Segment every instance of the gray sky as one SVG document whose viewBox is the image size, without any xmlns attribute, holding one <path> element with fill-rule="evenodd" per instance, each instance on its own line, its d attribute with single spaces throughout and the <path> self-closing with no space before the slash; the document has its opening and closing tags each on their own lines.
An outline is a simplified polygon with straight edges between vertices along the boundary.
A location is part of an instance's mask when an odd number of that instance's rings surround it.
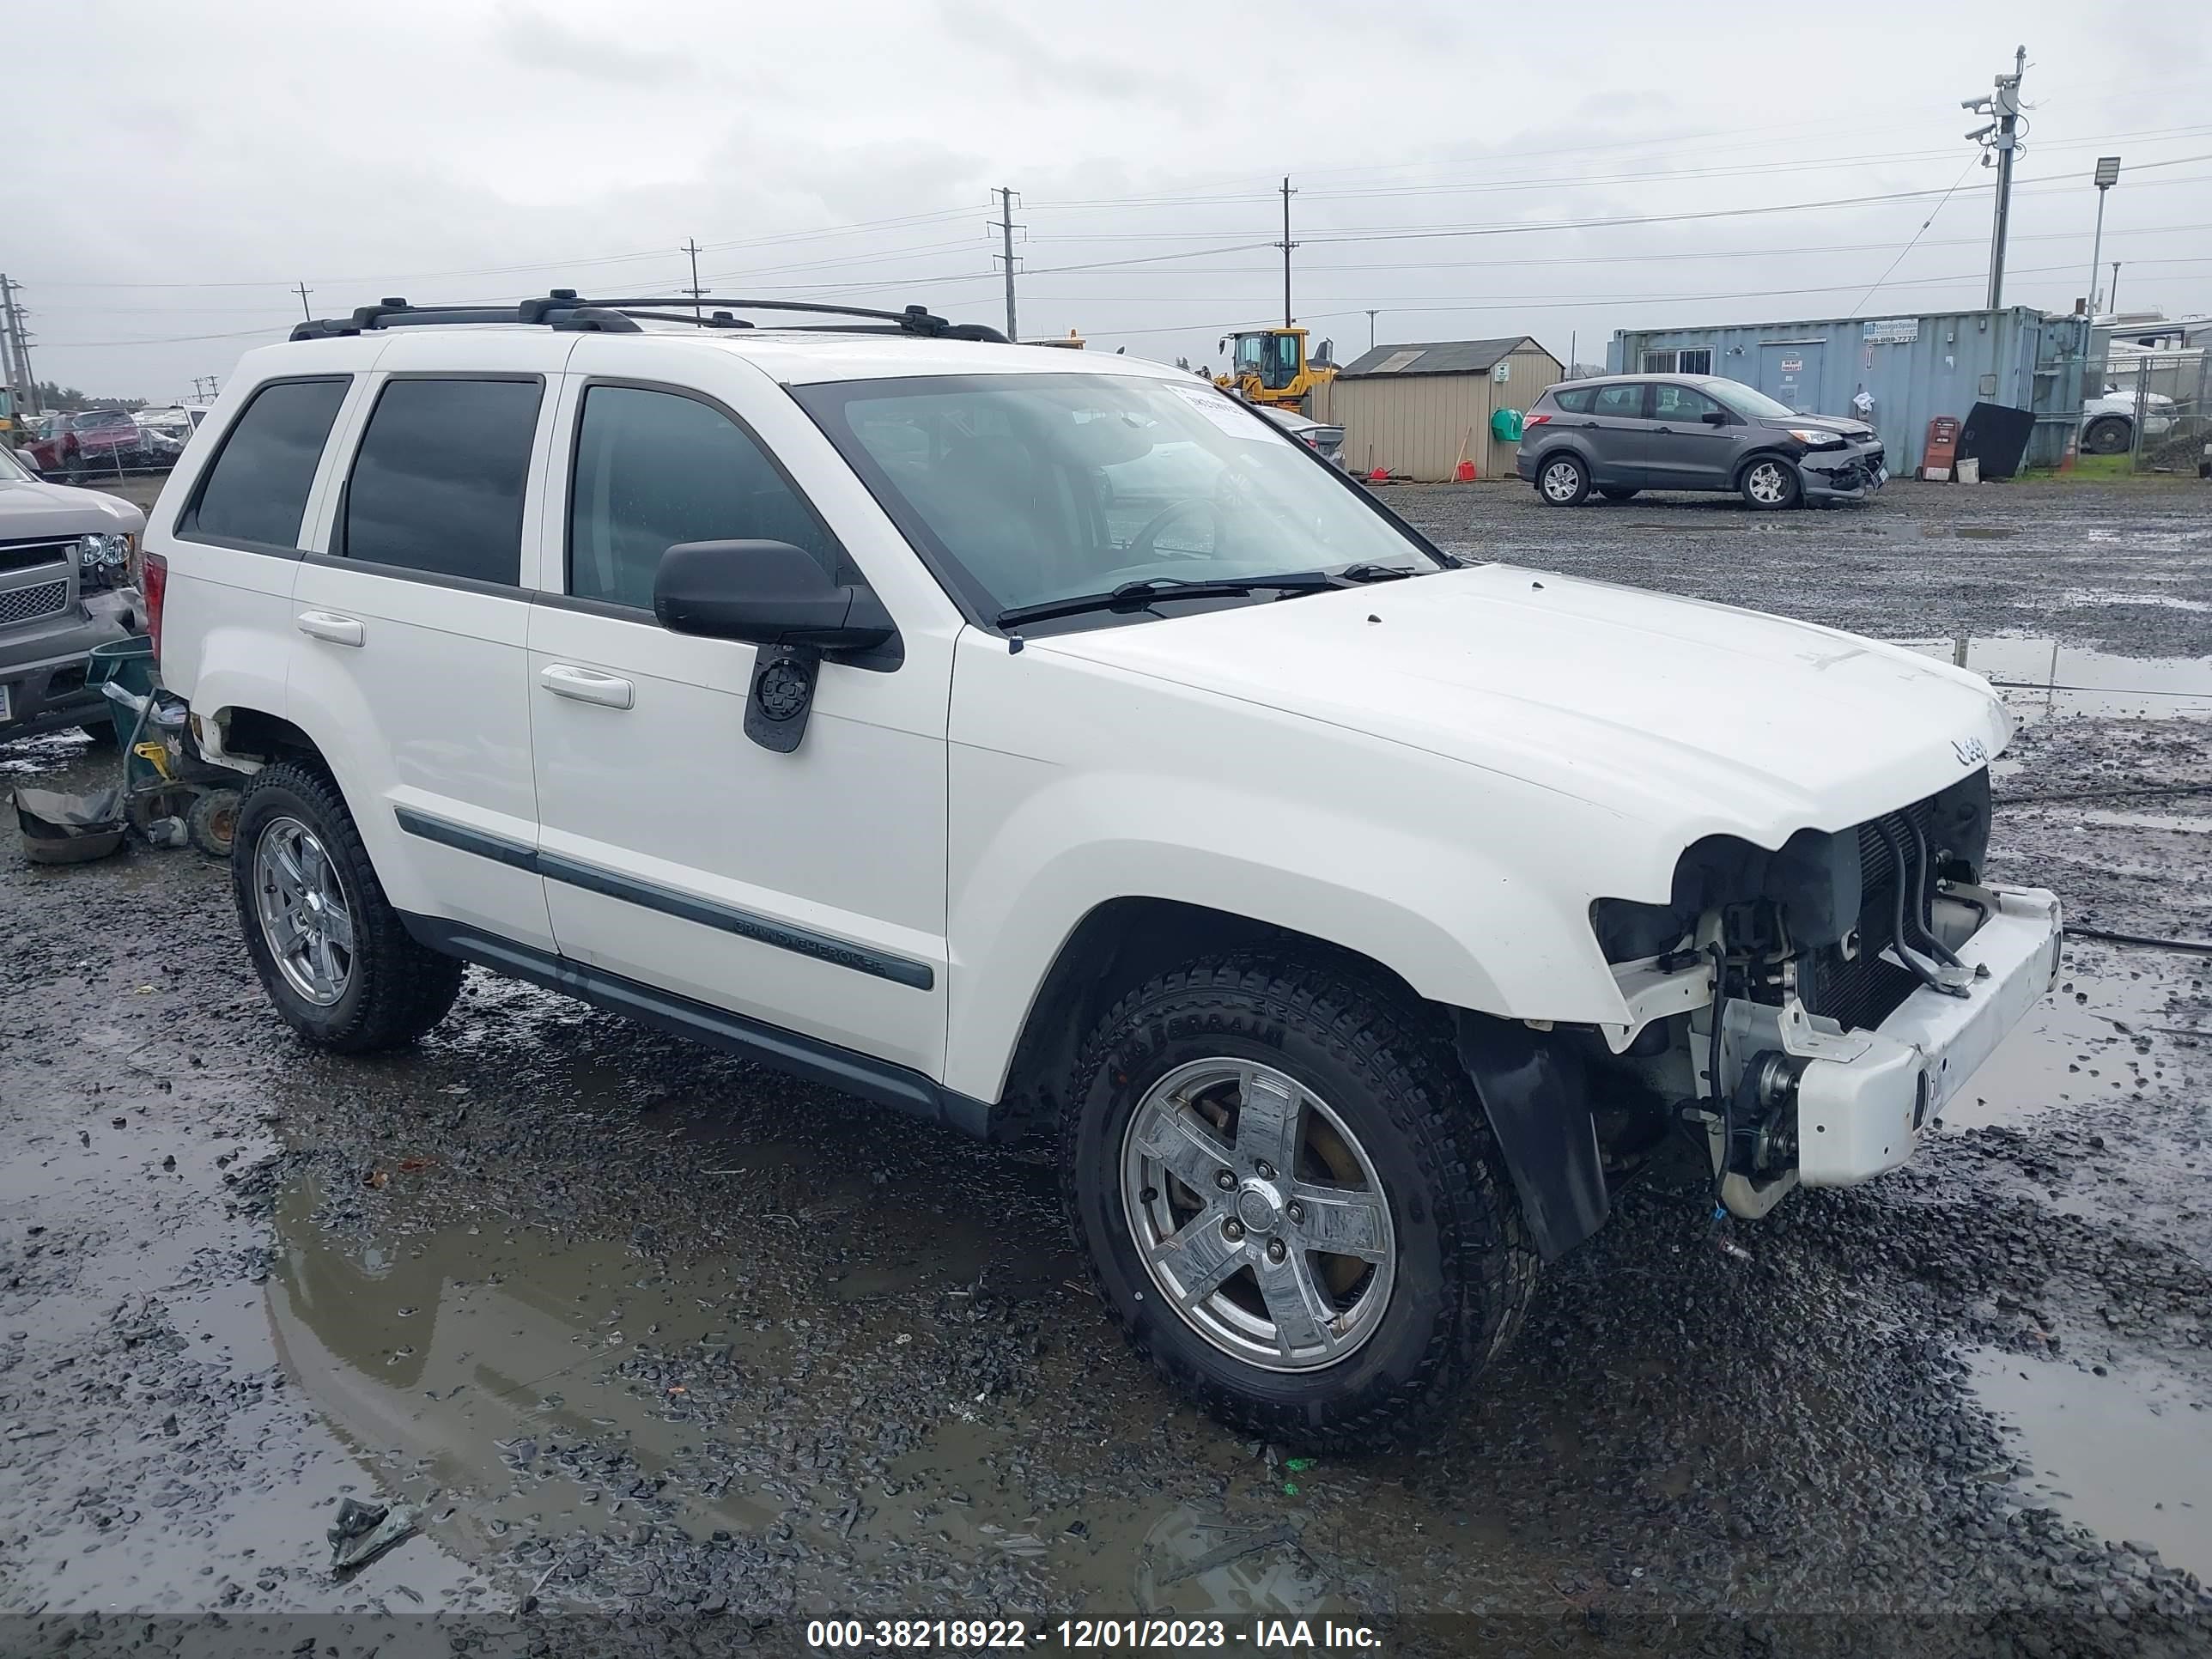
<svg viewBox="0 0 2212 1659">
<path fill-rule="evenodd" d="M 1982 302 L 1993 173 L 1976 166 L 1964 110 L 2026 43 L 2032 128 L 2019 172 L 2007 301 L 2067 309 L 2087 285 L 2095 155 L 2118 152 L 2128 166 L 2108 204 L 2104 258 L 2121 258 L 2121 305 L 2212 312 L 2212 9 L 2198 0 L 2140 0 L 2125 9 L 2024 1 L 1790 9 L 1692 3 L 1481 6 L 1401 0 L 1386 11 L 1325 0 L 1131 0 L 1079 9 L 969 0 L 787 5 L 382 0 L 374 8 L 81 0 L 10 12 L 11 88 L 32 100 L 0 180 L 0 267 L 23 285 L 40 375 L 102 393 L 173 400 L 300 316 L 299 280 L 319 316 L 377 299 L 510 299 L 559 284 L 605 294 L 669 291 L 690 280 L 679 245 L 695 236 L 715 292 L 927 305 L 954 317 L 1002 323 L 990 191 L 1019 191 L 1022 334 L 1084 333 L 1097 348 L 1212 362 L 1224 328 L 1280 319 L 1279 177 L 1292 175 L 1297 314 L 1349 357 L 1368 346 L 1370 307 L 1382 342 L 1529 333 L 1592 361 L 1619 327 L 1911 313 Z"/>
</svg>

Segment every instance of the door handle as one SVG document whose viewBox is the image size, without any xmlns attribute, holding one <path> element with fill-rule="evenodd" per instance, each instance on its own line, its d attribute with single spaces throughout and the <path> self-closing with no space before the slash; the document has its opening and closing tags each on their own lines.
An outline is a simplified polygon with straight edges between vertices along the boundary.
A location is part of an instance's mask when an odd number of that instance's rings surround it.
<svg viewBox="0 0 2212 1659">
<path fill-rule="evenodd" d="M 296 619 L 300 631 L 312 637 L 342 645 L 358 647 L 365 643 L 365 625 L 358 619 L 325 611 L 312 611 L 300 614 Z"/>
<path fill-rule="evenodd" d="M 635 692 L 631 680 L 570 665 L 556 664 L 545 666 L 540 672 L 541 685 L 557 696 L 619 709 L 629 709 L 634 706 Z"/>
</svg>

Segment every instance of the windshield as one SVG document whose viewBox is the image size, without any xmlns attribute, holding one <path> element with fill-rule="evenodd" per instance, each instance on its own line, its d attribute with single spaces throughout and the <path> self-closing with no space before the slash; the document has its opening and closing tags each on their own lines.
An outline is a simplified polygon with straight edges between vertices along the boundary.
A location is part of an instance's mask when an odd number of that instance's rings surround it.
<svg viewBox="0 0 2212 1659">
<path fill-rule="evenodd" d="M 934 556 L 941 574 L 979 615 L 1109 590 L 1130 582 L 1218 582 L 1376 563 L 1422 572 L 1440 567 L 1391 517 L 1266 419 L 1206 385 L 1115 374 L 1084 373 L 964 376 L 840 383 L 795 388 L 797 395 L 911 539 Z"/>
<path fill-rule="evenodd" d="M 1797 411 L 1746 385 L 1735 381 L 1708 384 L 1707 389 L 1735 412 L 1750 418 L 1796 418 Z"/>
<path fill-rule="evenodd" d="M 1264 365 L 1267 357 L 1268 337 L 1263 334 L 1243 334 L 1234 337 L 1233 368 L 1238 372 L 1258 373 Z"/>
</svg>

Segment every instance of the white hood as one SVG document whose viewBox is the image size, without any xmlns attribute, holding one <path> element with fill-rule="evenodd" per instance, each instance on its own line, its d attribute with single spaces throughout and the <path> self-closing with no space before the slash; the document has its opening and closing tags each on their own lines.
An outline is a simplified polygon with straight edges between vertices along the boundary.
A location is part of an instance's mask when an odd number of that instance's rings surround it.
<svg viewBox="0 0 2212 1659">
<path fill-rule="evenodd" d="M 1799 828 L 1838 830 L 1929 794 L 1966 775 L 2002 746 L 2012 727 L 2002 703 L 1981 678 L 1903 649 L 1753 611 L 1498 564 L 1343 591 L 1034 640 L 1030 647 L 1279 708 L 1497 771 L 1675 833 L 1680 846 L 1708 833 L 1732 833 L 1773 847 Z"/>
</svg>

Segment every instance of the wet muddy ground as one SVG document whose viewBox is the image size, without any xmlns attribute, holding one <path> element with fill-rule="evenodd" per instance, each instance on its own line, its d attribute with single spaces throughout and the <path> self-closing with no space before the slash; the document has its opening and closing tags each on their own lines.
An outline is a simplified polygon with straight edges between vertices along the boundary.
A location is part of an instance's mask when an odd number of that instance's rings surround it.
<svg viewBox="0 0 2212 1659">
<path fill-rule="evenodd" d="M 1153 1613 L 1375 1624 L 1395 1652 L 1668 1650 L 2203 1651 L 2212 1571 L 2211 957 L 2081 936 L 2069 944 L 2060 990 L 1977 1079 L 1915 1166 L 1869 1188 L 1802 1195 L 1719 1245 L 1699 1204 L 1635 1193 L 1598 1239 L 1547 1275 L 1524 1335 L 1460 1424 L 1418 1452 L 1358 1460 L 1238 1441 L 1182 1405 L 1127 1353 L 1084 1287 L 1046 1168 L 478 974 L 448 1024 L 410 1056 L 341 1061 L 305 1051 L 267 1014 L 236 936 L 225 871 L 191 853 L 133 850 L 105 864 L 51 871 L 0 865 L 0 1651 L 408 1651 L 463 1632 L 483 1650 L 802 1649 L 810 1619 L 1021 1617 L 1057 1648 L 1060 1619 Z M 1924 644 L 2004 680 L 2024 724 L 2002 768 L 1996 875 L 2059 889 L 2075 922 L 2106 933 L 2212 942 L 2212 494 L 1899 487 L 1871 508 L 1765 518 L 1686 499 L 1550 513 L 1518 489 L 1392 489 L 1389 500 L 1443 541 L 1500 558 L 1730 599 Z M 346 1580 L 333 1579 L 324 1533 L 346 1496 L 412 1506 L 422 1530 Z M 82 787 L 103 764 L 73 738 L 0 746 L 0 781 Z"/>
</svg>

